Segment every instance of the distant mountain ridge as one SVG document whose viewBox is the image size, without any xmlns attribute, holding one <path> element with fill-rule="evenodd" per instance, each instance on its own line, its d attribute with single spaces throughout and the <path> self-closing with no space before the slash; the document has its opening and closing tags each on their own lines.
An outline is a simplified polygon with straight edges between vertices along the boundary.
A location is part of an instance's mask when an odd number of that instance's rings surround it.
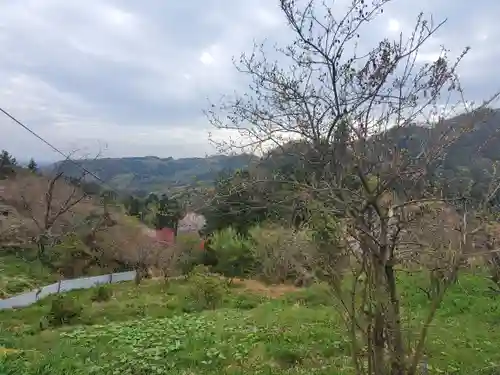
<svg viewBox="0 0 500 375">
<path fill-rule="evenodd" d="M 404 148 L 411 154 L 418 154 L 421 150 L 422 145 L 433 139 L 439 142 L 440 134 L 450 127 L 456 132 L 460 133 L 458 141 L 447 149 L 446 155 L 434 172 L 436 178 L 446 183 L 448 189 L 457 194 L 469 189 L 484 192 L 492 169 L 500 160 L 500 109 L 489 109 L 472 115 L 461 115 L 447 120 L 433 127 L 411 126 L 388 129 L 384 136 L 374 142 L 374 153 L 381 153 L 389 147 Z M 224 171 L 230 172 L 239 169 L 243 169 L 255 164 L 269 171 L 279 169 L 280 171 L 297 169 L 300 164 L 293 155 L 287 155 L 277 150 L 264 159 L 249 154 L 229 155 L 217 155 L 204 158 L 199 157 L 174 159 L 151 156 L 141 157 L 107 158 L 79 161 L 78 163 L 98 176 L 110 186 L 120 191 L 147 194 L 151 192 L 164 192 L 200 183 L 211 184 Z M 63 163 L 62 167 L 67 176 L 80 176 L 82 171 L 71 162 L 57 162 L 52 168 Z M 462 132 L 464 126 L 471 123 L 475 124 L 470 131 Z M 305 150 L 296 150 L 291 152 L 304 154 Z M 293 146 L 304 148 L 309 146 Z"/>
<path fill-rule="evenodd" d="M 212 183 L 222 171 L 231 171 L 248 166 L 256 157 L 248 154 L 239 155 L 216 155 L 203 158 L 197 157 L 175 159 L 171 157 L 163 158 L 153 156 L 113 158 L 86 159 L 76 162 L 81 166 L 95 174 L 113 188 L 123 191 L 148 193 L 154 191 L 160 192 L 170 188 L 180 187 L 197 183 Z M 50 169 L 58 168 L 68 176 L 78 177 L 83 171 L 72 162 L 61 161 L 50 165 Z M 93 177 L 89 176 L 87 180 L 92 181 Z"/>
</svg>

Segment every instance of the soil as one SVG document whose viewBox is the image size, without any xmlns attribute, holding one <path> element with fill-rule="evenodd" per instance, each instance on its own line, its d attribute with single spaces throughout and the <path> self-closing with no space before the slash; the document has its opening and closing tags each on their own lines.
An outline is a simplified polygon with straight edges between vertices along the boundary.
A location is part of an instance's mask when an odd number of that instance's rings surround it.
<svg viewBox="0 0 500 375">
<path fill-rule="evenodd" d="M 251 293 L 263 295 L 272 298 L 278 298 L 288 293 L 295 292 L 301 289 L 291 285 L 267 285 L 263 283 L 256 280 L 252 280 L 234 279 L 233 282 L 239 285 L 242 285 L 244 289 Z"/>
</svg>

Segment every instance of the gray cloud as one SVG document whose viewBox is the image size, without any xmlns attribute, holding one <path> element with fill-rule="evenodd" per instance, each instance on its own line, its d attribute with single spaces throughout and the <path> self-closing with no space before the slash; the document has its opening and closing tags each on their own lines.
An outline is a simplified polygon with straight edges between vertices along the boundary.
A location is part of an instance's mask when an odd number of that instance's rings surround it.
<svg viewBox="0 0 500 375">
<path fill-rule="evenodd" d="M 288 31 L 277 7 L 277 1 L 263 0 L 242 1 L 218 0 L 165 1 L 155 0 L 140 2 L 133 0 L 114 1 L 86 0 L 20 0 L 0 3 L 0 46 L 4 52 L 0 64 L 0 104 L 65 152 L 78 148 L 83 153 L 95 153 L 100 147 L 106 156 L 136 155 L 191 156 L 214 152 L 207 140 L 208 125 L 202 113 L 207 97 L 215 98 L 240 86 L 241 80 L 232 67 L 231 58 L 243 51 L 251 50 L 254 39 L 286 40 Z M 492 0 L 481 0 L 475 3 L 449 0 L 411 2 L 407 0 L 394 0 L 364 39 L 368 43 L 406 29 L 413 23 L 419 11 L 432 12 L 438 20 L 448 17 L 448 22 L 424 52 L 431 57 L 443 43 L 456 54 L 465 46 L 473 46 L 462 67 L 461 74 L 472 97 L 481 98 L 500 88 L 500 79 L 495 74 L 500 54 L 500 27 L 495 17 L 500 11 L 500 3 Z M 20 158 L 58 159 L 57 155 L 25 131 L 5 118 L 0 118 L 0 148 L 7 148 Z"/>
</svg>

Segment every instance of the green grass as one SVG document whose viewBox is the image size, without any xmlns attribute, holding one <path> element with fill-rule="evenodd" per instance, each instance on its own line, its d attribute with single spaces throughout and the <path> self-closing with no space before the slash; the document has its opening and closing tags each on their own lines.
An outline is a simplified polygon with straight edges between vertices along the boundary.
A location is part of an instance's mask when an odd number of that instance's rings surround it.
<svg viewBox="0 0 500 375">
<path fill-rule="evenodd" d="M 93 290 L 71 293 L 84 306 L 83 315 L 76 325 L 40 331 L 39 322 L 50 308 L 50 299 L 42 301 L 39 305 L 16 311 L 0 313 L 0 327 L 5 346 L 23 350 L 18 354 L 9 354 L 0 365 L 0 374 L 52 375 L 73 374 L 134 374 L 331 374 L 348 375 L 352 373 L 349 362 L 350 346 L 340 318 L 329 294 L 321 285 L 273 299 L 254 295 L 240 288 L 227 289 L 225 296 L 216 309 L 187 313 L 190 309 L 185 297 L 192 286 L 189 282 L 174 283 L 166 287 L 162 283 L 149 281 L 137 287 L 128 283 L 113 286 L 113 297 L 107 302 L 92 303 Z M 466 274 L 449 293 L 434 322 L 429 338 L 426 353 L 431 369 L 430 374 L 461 374 L 495 375 L 500 373 L 500 296 L 488 291 L 489 282 L 481 275 Z M 429 304 L 424 293 L 417 288 L 425 282 L 419 275 L 405 276 L 402 280 L 402 303 L 405 314 L 405 327 L 414 332 L 419 325 Z"/>
<path fill-rule="evenodd" d="M 28 262 L 13 255 L 6 255 L 4 256 L 0 256 L 0 298 L 6 298 L 10 296 L 19 294 L 25 291 L 32 290 L 39 286 L 50 284 L 57 281 L 57 276 L 51 273 L 37 261 Z"/>
<path fill-rule="evenodd" d="M 85 325 L 106 324 L 110 322 L 133 320 L 146 317 L 153 318 L 161 318 L 178 314 L 192 310 L 191 304 L 185 298 L 189 284 L 181 281 L 166 285 L 161 281 L 146 280 L 137 286 L 130 282 L 109 285 L 113 295 L 109 301 L 101 302 L 93 302 L 92 299 L 96 292 L 96 288 L 74 291 L 65 294 L 72 298 L 79 304 L 85 307 L 79 320 L 79 324 Z M 0 311 L 0 332 L 4 333 L 3 337 L 31 335 L 39 330 L 41 320 L 49 313 L 52 302 L 57 296 L 50 296 L 27 308 Z M 231 307 L 244 310 L 255 307 L 267 299 L 265 297 L 244 293 L 237 288 L 232 288 L 221 302 L 221 307 Z M 0 347 L 2 343 L 2 338 L 0 334 Z"/>
</svg>

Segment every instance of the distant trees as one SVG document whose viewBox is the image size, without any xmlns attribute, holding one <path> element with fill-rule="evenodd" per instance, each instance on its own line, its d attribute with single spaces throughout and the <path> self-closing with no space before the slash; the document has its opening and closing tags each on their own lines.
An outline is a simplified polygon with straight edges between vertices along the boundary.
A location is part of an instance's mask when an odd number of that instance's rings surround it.
<svg viewBox="0 0 500 375">
<path fill-rule="evenodd" d="M 27 168 L 34 173 L 38 172 L 38 166 L 34 159 L 32 158 L 31 158 L 28 164 Z"/>
<path fill-rule="evenodd" d="M 178 229 L 178 223 L 182 218 L 184 213 L 181 205 L 178 200 L 174 198 L 170 198 L 164 193 L 159 200 L 157 204 L 157 208 L 154 221 L 154 225 L 156 229 L 170 228 L 174 230 L 174 234 L 177 235 Z"/>
<path fill-rule="evenodd" d="M 8 151 L 4 150 L 2 150 L 0 154 L 0 164 L 4 166 L 9 165 L 13 165 L 11 166 L 17 165 L 17 161 L 16 160 Z"/>
<path fill-rule="evenodd" d="M 14 167 L 17 166 L 17 162 L 15 158 L 5 150 L 2 150 L 0 154 L 0 178 L 4 178 L 9 176 L 15 173 Z"/>
<path fill-rule="evenodd" d="M 138 218 L 147 225 L 156 229 L 169 228 L 173 229 L 175 234 L 177 234 L 178 228 L 178 224 L 184 215 L 184 209 L 178 198 L 170 197 L 163 193 L 159 198 L 155 193 L 151 193 L 144 199 L 142 199 L 132 195 L 127 196 L 123 202 L 125 208 L 128 215 Z"/>
<path fill-rule="evenodd" d="M 214 192 L 210 200 L 202 212 L 206 219 L 206 226 L 204 230 L 207 234 L 232 226 L 239 234 L 246 234 L 251 227 L 267 219 L 270 213 L 270 200 L 265 199 L 264 195 L 248 171 L 244 170 L 239 170 L 231 175 L 226 174 L 220 176 L 216 182 Z"/>
</svg>

